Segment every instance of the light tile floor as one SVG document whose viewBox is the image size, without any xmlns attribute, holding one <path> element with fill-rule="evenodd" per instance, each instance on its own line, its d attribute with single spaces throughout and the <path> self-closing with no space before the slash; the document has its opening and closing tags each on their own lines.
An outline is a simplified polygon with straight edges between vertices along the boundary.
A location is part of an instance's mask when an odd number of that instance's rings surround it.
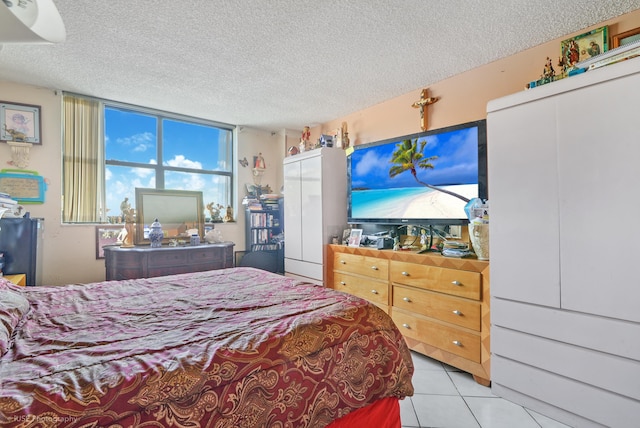
<svg viewBox="0 0 640 428">
<path fill-rule="evenodd" d="M 402 428 L 443 428 L 568 428 L 568 426 L 492 394 L 491 389 L 477 384 L 470 374 L 417 353 L 412 352 L 415 369 L 413 380 L 414 396 L 400 401 Z"/>
</svg>

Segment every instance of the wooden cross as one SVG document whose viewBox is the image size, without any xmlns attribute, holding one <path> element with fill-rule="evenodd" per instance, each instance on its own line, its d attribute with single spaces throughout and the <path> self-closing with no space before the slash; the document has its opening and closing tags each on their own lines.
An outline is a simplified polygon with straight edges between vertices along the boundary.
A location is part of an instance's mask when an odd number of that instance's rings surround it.
<svg viewBox="0 0 640 428">
<path fill-rule="evenodd" d="M 420 109 L 421 125 L 421 130 L 426 131 L 428 126 L 427 121 L 427 114 L 426 107 L 438 101 L 440 97 L 428 97 L 428 89 L 423 89 L 421 93 L 421 99 L 418 101 L 412 104 L 412 107 Z"/>
</svg>

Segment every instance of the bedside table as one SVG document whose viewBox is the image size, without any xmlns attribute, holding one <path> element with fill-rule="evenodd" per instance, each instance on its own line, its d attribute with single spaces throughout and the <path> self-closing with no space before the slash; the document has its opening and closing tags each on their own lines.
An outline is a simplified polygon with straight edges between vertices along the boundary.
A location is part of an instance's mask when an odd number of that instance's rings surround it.
<svg viewBox="0 0 640 428">
<path fill-rule="evenodd" d="M 22 286 L 26 286 L 26 274 L 13 274 L 9 275 L 4 275 L 5 278 L 11 282 L 17 285 Z"/>
</svg>

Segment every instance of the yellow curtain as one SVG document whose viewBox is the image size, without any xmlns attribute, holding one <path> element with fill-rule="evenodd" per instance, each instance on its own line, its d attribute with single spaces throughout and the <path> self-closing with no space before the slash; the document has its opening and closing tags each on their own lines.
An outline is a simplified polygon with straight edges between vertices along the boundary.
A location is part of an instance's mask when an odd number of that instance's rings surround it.
<svg viewBox="0 0 640 428">
<path fill-rule="evenodd" d="M 104 175 L 101 130 L 102 118 L 100 101 L 64 94 L 63 99 L 63 209 L 62 217 L 63 222 L 80 223 L 102 222 L 102 185 Z"/>
</svg>

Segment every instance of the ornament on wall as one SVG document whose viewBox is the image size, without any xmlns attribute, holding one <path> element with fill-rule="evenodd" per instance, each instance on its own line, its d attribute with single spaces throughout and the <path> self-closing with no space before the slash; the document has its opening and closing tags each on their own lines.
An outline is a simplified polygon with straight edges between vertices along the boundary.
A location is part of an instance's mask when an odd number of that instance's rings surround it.
<svg viewBox="0 0 640 428">
<path fill-rule="evenodd" d="M 421 99 L 413 103 L 412 107 L 420 109 L 421 125 L 421 130 L 426 131 L 428 127 L 427 112 L 426 108 L 430 105 L 435 103 L 441 98 L 437 97 L 428 97 L 428 88 L 424 88 L 421 93 Z"/>
<path fill-rule="evenodd" d="M 29 164 L 30 158 L 30 148 L 33 147 L 31 143 L 18 142 L 14 141 L 7 141 L 7 143 L 10 147 L 11 151 L 11 161 L 8 162 L 9 164 L 22 169 L 26 168 Z"/>
</svg>

